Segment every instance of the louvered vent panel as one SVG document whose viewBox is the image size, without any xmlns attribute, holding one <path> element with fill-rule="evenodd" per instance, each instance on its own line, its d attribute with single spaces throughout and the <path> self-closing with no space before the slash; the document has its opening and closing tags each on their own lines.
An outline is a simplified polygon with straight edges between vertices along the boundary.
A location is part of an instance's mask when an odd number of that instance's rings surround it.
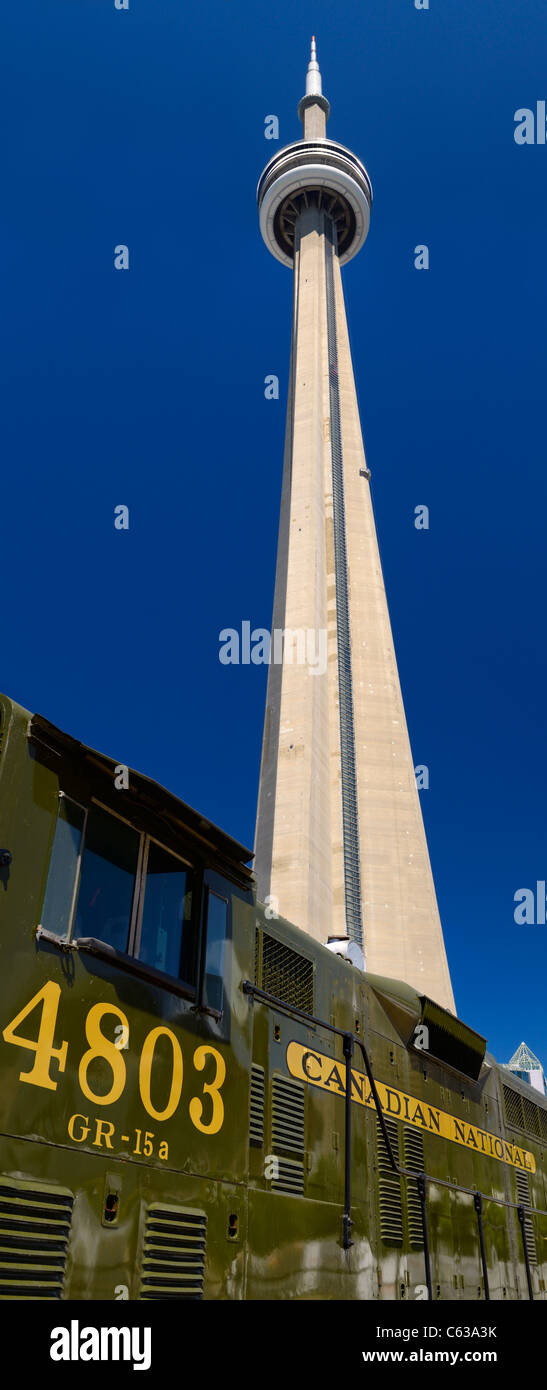
<svg viewBox="0 0 547 1390">
<path fill-rule="evenodd" d="M 516 1173 L 517 1195 L 519 1204 L 523 1206 L 525 1210 L 529 1210 L 531 1206 L 531 1202 L 529 1184 L 527 1176 L 523 1172 L 517 1171 Z M 537 1256 L 533 1221 L 531 1216 L 526 1216 L 524 1222 L 525 1237 L 530 1264 L 537 1265 Z"/>
<path fill-rule="evenodd" d="M 522 1101 L 524 1117 L 524 1128 L 530 1134 L 540 1138 L 540 1129 L 538 1108 L 536 1104 L 522 1096 Z"/>
<path fill-rule="evenodd" d="M 272 1081 L 272 1145 L 275 1150 L 282 1149 L 303 1155 L 305 1130 L 304 1119 L 305 1094 L 303 1083 L 276 1074 Z"/>
<path fill-rule="evenodd" d="M 381 1238 L 386 1245 L 399 1246 L 403 1244 L 403 1222 L 401 1180 L 392 1168 L 379 1121 L 377 1117 L 376 1122 L 379 1205 Z M 395 1121 L 386 1118 L 385 1122 L 395 1160 L 399 1164 L 398 1127 Z"/>
<path fill-rule="evenodd" d="M 31 1187 L 2 1177 L 0 1181 L 0 1300 L 54 1300 L 62 1297 L 74 1197 L 64 1189 Z"/>
<path fill-rule="evenodd" d="M 503 1088 L 506 1118 L 509 1125 L 514 1127 L 523 1128 L 523 1116 L 521 1098 L 520 1094 L 505 1084 Z"/>
<path fill-rule="evenodd" d="M 255 932 L 255 951 L 254 974 L 254 982 L 256 985 L 260 985 L 260 957 L 261 935 L 258 929 Z"/>
<path fill-rule="evenodd" d="M 265 1079 L 264 1068 L 253 1063 L 251 1067 L 250 1100 L 250 1119 L 249 1132 L 250 1144 L 257 1147 L 262 1147 L 264 1139 L 264 1113 L 265 1091 Z"/>
<path fill-rule="evenodd" d="M 504 1084 L 503 1089 L 506 1119 L 509 1126 L 518 1128 L 537 1138 L 547 1138 L 547 1112 L 531 1100 Z"/>
<path fill-rule="evenodd" d="M 278 1172 L 278 1176 L 272 1179 L 271 1184 L 272 1189 L 298 1195 L 304 1193 L 304 1168 L 303 1164 L 289 1159 L 281 1158 L 277 1158 Z"/>
<path fill-rule="evenodd" d="M 206 1242 L 206 1215 L 201 1211 L 158 1205 L 148 1207 L 146 1218 L 141 1273 L 140 1298 L 147 1300 L 200 1299 L 203 1295 L 203 1288 Z"/>
<path fill-rule="evenodd" d="M 262 947 L 262 963 L 260 987 L 289 1005 L 313 1014 L 313 963 L 307 959 L 267 934 L 263 932 Z"/>
<path fill-rule="evenodd" d="M 421 1204 L 416 1181 L 411 1178 L 406 1178 L 406 1196 L 408 1237 L 411 1249 L 416 1250 L 424 1249 Z M 424 1169 L 423 1137 L 420 1131 L 416 1129 L 405 1128 L 403 1134 L 404 1166 L 418 1173 L 422 1173 Z"/>
</svg>

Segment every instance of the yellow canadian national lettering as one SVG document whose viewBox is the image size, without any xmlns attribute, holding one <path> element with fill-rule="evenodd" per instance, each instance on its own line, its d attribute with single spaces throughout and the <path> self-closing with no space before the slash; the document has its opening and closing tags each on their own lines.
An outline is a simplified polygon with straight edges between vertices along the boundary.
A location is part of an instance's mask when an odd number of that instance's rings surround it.
<svg viewBox="0 0 547 1390">
<path fill-rule="evenodd" d="M 535 1159 L 532 1153 L 425 1102 L 376 1080 L 376 1087 L 382 1111 L 389 1116 L 498 1160 L 533 1173 L 536 1169 Z M 346 1096 L 345 1064 L 335 1062 L 333 1058 L 292 1040 L 287 1047 L 286 1059 L 290 1075 L 334 1095 Z M 351 1098 L 357 1104 L 374 1109 L 375 1105 L 368 1079 L 364 1073 L 351 1069 Z"/>
</svg>

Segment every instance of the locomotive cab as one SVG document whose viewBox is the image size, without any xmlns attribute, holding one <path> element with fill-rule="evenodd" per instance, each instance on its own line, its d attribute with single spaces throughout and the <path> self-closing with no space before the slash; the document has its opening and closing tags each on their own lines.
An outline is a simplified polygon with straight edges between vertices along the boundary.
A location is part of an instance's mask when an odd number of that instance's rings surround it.
<svg viewBox="0 0 547 1390">
<path fill-rule="evenodd" d="M 251 898 L 250 853 L 176 798 L 146 778 L 76 742 L 37 715 L 29 722 L 29 744 L 33 757 L 56 774 L 58 787 L 45 884 L 35 938 L 68 951 L 75 949 L 153 983 L 187 1001 L 194 1010 L 217 1022 L 221 1034 L 229 1033 L 230 958 L 233 890 Z"/>
</svg>

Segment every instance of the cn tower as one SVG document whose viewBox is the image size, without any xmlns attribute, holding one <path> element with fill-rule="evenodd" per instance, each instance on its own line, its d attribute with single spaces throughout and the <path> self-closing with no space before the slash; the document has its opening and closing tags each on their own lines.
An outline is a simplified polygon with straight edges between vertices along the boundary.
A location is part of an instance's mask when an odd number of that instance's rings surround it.
<svg viewBox="0 0 547 1390">
<path fill-rule="evenodd" d="M 261 233 L 270 253 L 294 274 L 291 360 L 273 621 L 273 630 L 284 633 L 281 661 L 270 664 L 260 779 L 255 849 L 258 897 L 320 942 L 354 942 L 362 950 L 367 971 L 401 979 L 455 1013 L 454 1002 L 411 753 L 380 560 L 354 381 L 340 269 L 362 249 L 369 229 L 373 190 L 362 162 L 344 146 L 326 137 L 329 114 L 313 39 L 304 95 L 298 105 L 303 137 L 279 151 L 263 170 L 257 193 Z M 306 632 L 326 637 L 326 670 L 295 659 L 295 634 Z"/>
</svg>

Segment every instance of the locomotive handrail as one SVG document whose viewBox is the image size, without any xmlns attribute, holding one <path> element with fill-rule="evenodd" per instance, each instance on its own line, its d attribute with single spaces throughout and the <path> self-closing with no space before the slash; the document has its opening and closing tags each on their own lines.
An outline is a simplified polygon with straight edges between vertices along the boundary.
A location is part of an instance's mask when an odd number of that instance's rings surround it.
<svg viewBox="0 0 547 1390">
<path fill-rule="evenodd" d="M 485 1247 L 482 1213 L 483 1195 L 477 1191 L 474 1198 L 474 1204 L 477 1215 L 481 1258 L 483 1273 L 486 1300 L 490 1299 L 486 1253 Z"/>
<path fill-rule="evenodd" d="M 418 1173 L 399 1164 L 394 1155 L 366 1048 L 362 1038 L 348 1030 L 327 1022 L 270 994 L 248 980 L 244 980 L 241 987 L 244 994 L 250 995 L 267 1005 L 338 1036 L 342 1037 L 346 1069 L 345 1104 L 345 1181 L 344 1210 L 342 1219 L 343 1233 L 342 1247 L 348 1251 L 352 1244 L 350 1233 L 353 1222 L 351 1216 L 351 1063 L 355 1043 L 360 1048 L 391 1167 L 400 1176 L 416 1180 L 421 1204 L 426 1278 L 429 1299 L 432 1299 L 432 1287 L 426 1202 L 426 1182 L 473 1196 L 477 1215 L 482 1264 L 485 1286 L 485 1301 L 490 1299 L 488 1283 L 482 1219 L 482 1202 L 486 1200 L 516 1211 L 521 1228 L 529 1299 L 534 1298 L 524 1222 L 528 1214 L 547 1216 L 547 1210 L 512 1202 L 447 1179 L 441 1179 L 426 1172 Z"/>
</svg>

